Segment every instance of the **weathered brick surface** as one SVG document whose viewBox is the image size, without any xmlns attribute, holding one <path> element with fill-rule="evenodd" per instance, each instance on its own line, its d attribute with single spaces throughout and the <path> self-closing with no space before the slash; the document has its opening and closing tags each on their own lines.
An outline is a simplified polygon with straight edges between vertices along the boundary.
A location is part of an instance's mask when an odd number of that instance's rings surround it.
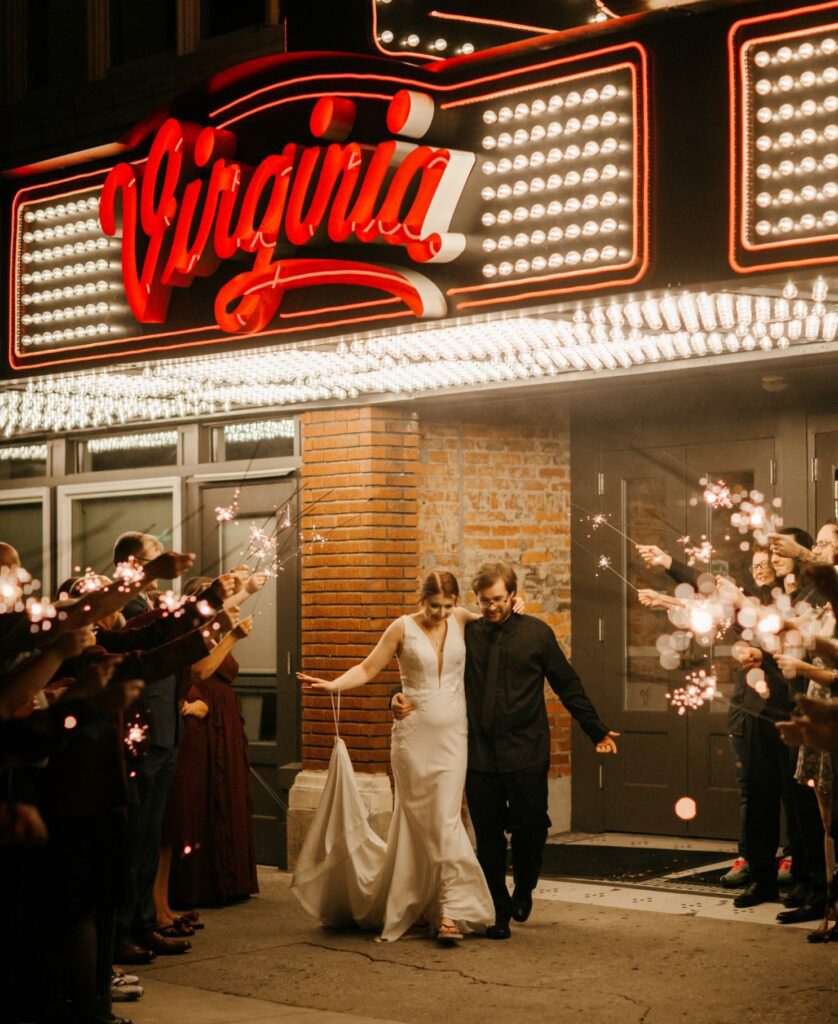
<svg viewBox="0 0 838 1024">
<path fill-rule="evenodd" d="M 301 525 L 304 540 L 302 562 L 302 670 L 331 679 L 366 657 L 390 621 L 415 599 L 418 571 L 416 466 L 418 461 L 418 424 L 412 414 L 375 407 L 309 412 L 302 417 L 303 454 L 301 503 L 304 510 Z M 395 662 L 376 682 L 341 698 L 341 731 L 358 771 L 385 772 L 389 764 L 390 698 L 399 676 Z M 329 697 L 307 693 L 303 698 L 303 767 L 325 769 L 333 746 L 334 724 Z"/>
<path fill-rule="evenodd" d="M 302 655 L 304 670 L 332 678 L 367 655 L 389 622 L 415 603 L 420 575 L 432 568 L 449 568 L 459 577 L 465 597 L 472 572 L 485 559 L 506 559 L 515 566 L 529 611 L 550 624 L 569 656 L 570 652 L 570 529 L 569 430 L 562 421 L 541 427 L 493 419 L 491 423 L 416 415 L 381 407 L 313 412 L 303 416 L 303 504 L 319 501 L 303 518 L 302 611 Z M 398 677 L 395 662 L 377 683 L 342 698 L 342 731 L 358 771 L 385 772 L 389 765 L 390 697 Z M 303 755 L 305 768 L 326 768 L 335 728 L 328 698 L 306 694 L 303 699 Z M 552 734 L 552 773 L 565 776 L 570 771 L 570 724 L 566 712 L 546 687 Z"/>
<path fill-rule="evenodd" d="M 528 611 L 551 625 L 566 653 L 570 656 L 570 435 L 563 421 L 542 427 L 507 422 L 493 414 L 490 422 L 420 420 L 418 480 L 419 503 L 419 562 L 423 570 L 443 567 L 456 573 L 465 597 L 471 576 L 482 560 L 507 560 L 515 566 Z M 570 723 L 568 715 L 546 686 L 552 736 L 551 773 L 566 776 L 570 769 Z"/>
</svg>

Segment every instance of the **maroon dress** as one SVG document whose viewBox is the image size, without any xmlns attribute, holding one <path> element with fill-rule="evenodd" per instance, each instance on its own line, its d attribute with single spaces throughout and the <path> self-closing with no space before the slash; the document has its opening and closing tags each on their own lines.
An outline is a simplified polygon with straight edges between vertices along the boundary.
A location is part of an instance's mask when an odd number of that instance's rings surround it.
<svg viewBox="0 0 838 1024">
<path fill-rule="evenodd" d="M 258 892 L 252 820 L 252 802 L 246 739 L 239 700 L 232 686 L 240 666 L 229 654 L 209 679 L 192 683 L 187 700 L 201 699 L 209 706 L 209 713 L 202 720 L 190 715 L 184 718 L 185 728 L 170 798 L 168 819 L 172 850 L 170 897 L 173 906 L 217 905 Z"/>
</svg>

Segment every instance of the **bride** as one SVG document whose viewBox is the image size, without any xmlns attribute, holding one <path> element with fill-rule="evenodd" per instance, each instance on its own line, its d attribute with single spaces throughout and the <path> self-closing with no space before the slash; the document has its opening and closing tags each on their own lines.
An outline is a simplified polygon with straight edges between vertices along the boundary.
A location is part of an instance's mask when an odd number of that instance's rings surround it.
<svg viewBox="0 0 838 1024">
<path fill-rule="evenodd" d="M 395 804 L 386 844 L 361 908 L 356 898 L 347 899 L 353 919 L 361 925 L 381 927 L 381 939 L 392 942 L 409 931 L 433 926 L 439 940 L 447 945 L 462 938 L 462 928 L 479 928 L 493 923 L 495 916 L 491 897 L 462 821 L 461 812 L 467 760 L 467 725 L 464 686 L 465 641 L 464 625 L 477 616 L 458 606 L 459 585 L 451 572 L 430 572 L 422 583 L 420 611 L 392 621 L 367 659 L 331 681 L 299 673 L 297 677 L 314 690 L 336 694 L 369 683 L 396 657 L 399 664 L 403 693 L 411 705 L 411 712 L 392 726 L 391 762 L 395 784 Z M 323 899 L 334 899 L 334 879 L 322 882 Z M 317 914 L 317 903 L 307 893 L 306 908 Z"/>
</svg>

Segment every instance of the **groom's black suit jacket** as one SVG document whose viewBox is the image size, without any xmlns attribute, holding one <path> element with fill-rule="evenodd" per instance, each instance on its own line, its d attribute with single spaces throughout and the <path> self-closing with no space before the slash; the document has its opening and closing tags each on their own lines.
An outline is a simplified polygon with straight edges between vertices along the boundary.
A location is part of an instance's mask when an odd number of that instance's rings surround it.
<svg viewBox="0 0 838 1024">
<path fill-rule="evenodd" d="M 465 626 L 466 652 L 465 685 L 468 715 L 468 769 L 490 772 L 515 772 L 530 769 L 547 769 L 550 761 L 550 733 L 544 698 L 544 678 L 593 743 L 601 741 L 609 731 L 599 718 L 577 675 L 563 654 L 550 627 L 532 616 L 512 614 L 501 624 L 490 624 L 484 619 L 474 620 Z M 490 676 L 490 649 L 495 642 L 498 646 L 494 684 Z"/>
</svg>

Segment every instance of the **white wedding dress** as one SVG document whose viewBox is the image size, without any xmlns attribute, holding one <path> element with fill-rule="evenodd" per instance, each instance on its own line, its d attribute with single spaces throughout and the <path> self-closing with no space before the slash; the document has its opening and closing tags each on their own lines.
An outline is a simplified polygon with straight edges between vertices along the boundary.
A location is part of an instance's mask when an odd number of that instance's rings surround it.
<svg viewBox="0 0 838 1024">
<path fill-rule="evenodd" d="M 403 691 L 416 710 L 393 726 L 391 756 L 395 787 L 395 804 L 386 844 L 370 828 L 344 742 L 337 737 L 324 792 L 297 863 L 291 887 L 304 907 L 325 925 L 341 926 L 354 922 L 364 927 L 380 929 L 382 940 L 397 940 L 422 914 L 436 927 L 442 915 L 452 918 L 462 928 L 477 928 L 491 924 L 496 916 L 490 894 L 460 816 L 467 761 L 467 725 L 464 686 L 465 643 L 462 630 L 453 615 L 448 620 L 440 671 L 437 653 L 430 640 L 411 616 L 403 616 L 404 638 L 398 658 Z"/>
</svg>

